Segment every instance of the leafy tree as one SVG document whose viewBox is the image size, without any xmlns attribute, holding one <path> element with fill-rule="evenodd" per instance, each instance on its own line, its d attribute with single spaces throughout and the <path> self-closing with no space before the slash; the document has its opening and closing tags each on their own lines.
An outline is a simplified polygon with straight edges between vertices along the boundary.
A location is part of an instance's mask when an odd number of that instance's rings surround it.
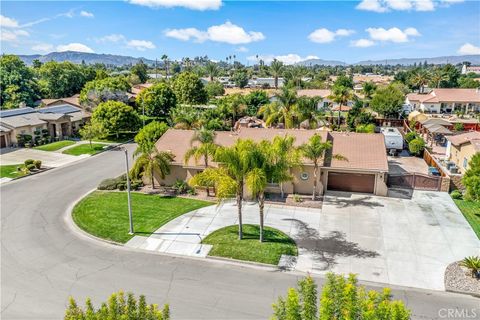
<svg viewBox="0 0 480 320">
<path fill-rule="evenodd" d="M 417 137 L 409 142 L 408 145 L 410 153 L 415 155 L 418 156 L 424 151 L 425 147 L 425 142 L 421 137 Z"/>
<path fill-rule="evenodd" d="M 231 119 L 231 127 L 233 128 L 237 119 L 245 114 L 246 108 L 245 100 L 243 95 L 238 93 L 236 94 L 231 94 L 224 97 L 218 101 L 219 105 L 219 111 L 223 113 L 224 117 Z"/>
<path fill-rule="evenodd" d="M 144 109 L 147 116 L 156 117 L 164 117 L 168 115 L 171 109 L 175 107 L 177 102 L 177 99 L 172 89 L 164 82 L 159 82 L 150 87 L 143 90 L 139 94 L 136 99 L 138 110 Z"/>
<path fill-rule="evenodd" d="M 118 138 L 120 132 L 131 132 L 137 130 L 140 125 L 140 119 L 136 111 L 132 107 L 117 101 L 106 101 L 108 102 L 101 103 L 94 111 L 92 115 L 92 122 L 96 122 L 103 126 L 109 135 L 116 134 L 117 138 Z"/>
<path fill-rule="evenodd" d="M 413 140 L 418 137 L 417 133 L 413 131 L 411 131 L 406 134 L 405 135 L 405 139 L 407 143 L 409 143 Z"/>
<path fill-rule="evenodd" d="M 69 297 L 69 304 L 64 317 L 65 320 L 83 320 L 106 319 L 113 319 L 136 320 L 142 319 L 169 320 L 170 318 L 170 312 L 168 304 L 164 305 L 163 309 L 159 310 L 157 304 L 152 304 L 148 305 L 146 301 L 145 296 L 141 295 L 138 300 L 135 297 L 132 293 L 127 293 L 125 298 L 124 291 L 120 291 L 111 295 L 107 302 L 102 303 L 101 308 L 95 309 L 89 297 L 86 300 L 86 305 L 85 309 L 79 307 L 73 297 Z"/>
<path fill-rule="evenodd" d="M 362 101 L 358 100 L 354 104 L 351 110 L 348 111 L 347 118 L 347 123 L 350 129 L 351 130 L 355 130 L 357 126 L 361 125 L 365 125 L 372 124 L 375 122 L 375 117 L 369 112 L 364 111 L 363 105 Z"/>
<path fill-rule="evenodd" d="M 355 131 L 358 133 L 374 133 L 376 128 L 375 124 L 358 124 Z"/>
<path fill-rule="evenodd" d="M 278 78 L 281 76 L 284 69 L 284 67 L 283 62 L 280 61 L 276 59 L 274 59 L 270 65 L 269 71 L 274 78 L 274 85 L 275 89 L 278 89 Z"/>
<path fill-rule="evenodd" d="M 138 144 L 139 149 L 143 150 L 145 152 L 152 149 L 158 140 L 169 128 L 167 124 L 160 122 L 153 121 L 141 128 L 133 140 Z"/>
<path fill-rule="evenodd" d="M 244 100 L 247 106 L 247 111 L 246 109 L 247 114 L 251 116 L 255 116 L 257 113 L 259 108 L 264 105 L 269 103 L 270 101 L 266 91 L 262 90 L 255 90 L 244 96 Z"/>
<path fill-rule="evenodd" d="M 210 81 L 205 87 L 207 94 L 210 99 L 215 97 L 224 95 L 225 91 L 223 84 L 218 81 Z"/>
<path fill-rule="evenodd" d="M 236 86 L 240 88 L 245 88 L 243 87 L 247 86 L 249 78 L 245 70 L 238 70 L 233 74 L 232 79 L 233 83 L 234 82 Z"/>
<path fill-rule="evenodd" d="M 442 69 L 438 68 L 432 72 L 430 76 L 430 80 L 433 85 L 434 88 L 440 88 L 442 81 L 445 81 L 449 79 Z"/>
<path fill-rule="evenodd" d="M 377 88 L 377 85 L 374 83 L 370 81 L 364 82 L 362 90 L 364 94 L 366 99 L 371 99 L 373 94 Z"/>
<path fill-rule="evenodd" d="M 83 140 L 88 140 L 90 144 L 91 149 L 92 147 L 92 140 L 96 138 L 102 138 L 106 135 L 106 131 L 100 122 L 90 122 L 80 129 L 79 132 Z"/>
<path fill-rule="evenodd" d="M 2 55 L 0 58 L 0 108 L 5 109 L 18 108 L 22 102 L 30 106 L 39 98 L 38 89 L 38 85 L 34 78 L 34 74 L 31 69 L 26 66 L 21 59 L 14 55 Z"/>
<path fill-rule="evenodd" d="M 154 183 L 155 179 L 154 173 L 158 173 L 161 179 L 165 179 L 166 175 L 170 174 L 170 163 L 174 160 L 174 156 L 171 152 L 167 151 L 160 151 L 154 146 L 149 150 L 144 150 L 143 148 L 139 148 L 135 151 L 134 156 L 135 157 L 140 154 L 140 155 L 135 161 L 133 166 L 131 170 L 131 174 L 133 178 L 140 178 L 144 177 L 150 179 L 152 185 L 152 189 L 156 188 Z"/>
<path fill-rule="evenodd" d="M 334 84 L 332 88 L 332 93 L 329 97 L 333 102 L 337 103 L 341 106 L 346 106 L 350 100 L 354 98 L 352 91 L 352 90 L 349 86 L 341 85 L 342 81 L 339 81 L 340 82 Z M 340 126 L 341 113 L 339 109 L 338 114 L 338 126 Z M 348 79 L 350 78 L 344 77 L 344 79 Z M 338 81 L 340 79 L 340 78 L 336 80 Z"/>
<path fill-rule="evenodd" d="M 410 78 L 410 83 L 416 88 L 418 88 L 420 93 L 424 93 L 424 88 L 428 83 L 430 81 L 431 77 L 430 73 L 426 70 L 422 69 L 416 69 Z"/>
<path fill-rule="evenodd" d="M 462 179 L 462 181 L 466 188 L 466 198 L 476 201 L 480 201 L 480 153 L 476 153 L 471 159 L 469 163 L 469 169 L 465 173 Z"/>
<path fill-rule="evenodd" d="M 182 72 L 174 79 L 173 84 L 173 90 L 177 98 L 179 103 L 186 104 L 203 104 L 207 102 L 208 98 L 207 93 L 201 81 L 198 76 L 193 73 L 189 72 Z"/>
<path fill-rule="evenodd" d="M 128 100 L 126 93 L 130 90 L 131 86 L 124 77 L 109 77 L 102 79 L 98 80 L 94 80 L 87 82 L 82 90 L 81 89 L 79 100 L 82 104 L 92 107 L 95 107 L 101 103 L 111 100 L 118 101 L 126 103 Z"/>
<path fill-rule="evenodd" d="M 480 81 L 470 77 L 462 77 L 458 79 L 458 84 L 460 88 L 480 88 Z"/>
<path fill-rule="evenodd" d="M 319 97 L 312 97 L 300 96 L 297 101 L 297 113 L 298 121 L 301 125 L 308 121 L 308 128 L 315 129 L 313 128 L 318 128 L 319 125 L 324 122 L 324 113 L 317 110 L 320 99 Z"/>
<path fill-rule="evenodd" d="M 398 86 L 392 84 L 386 87 L 377 89 L 377 90 L 372 99 L 370 105 L 372 109 L 385 117 L 393 116 L 398 114 L 401 110 L 405 99 L 404 93 L 400 90 Z"/>
<path fill-rule="evenodd" d="M 131 68 L 131 72 L 132 74 L 137 76 L 139 79 L 141 83 L 145 83 L 148 79 L 148 69 L 147 65 L 142 61 L 144 60 L 140 60 L 138 63 Z"/>
<path fill-rule="evenodd" d="M 338 76 L 333 85 L 335 87 L 343 87 L 351 89 L 354 87 L 353 78 L 345 75 L 341 75 L 339 76 Z"/>
<path fill-rule="evenodd" d="M 356 277 L 352 274 L 346 278 L 341 275 L 336 275 L 328 272 L 326 284 L 322 287 L 320 301 L 317 300 L 317 287 L 313 279 L 309 276 L 299 281 L 297 288 L 289 288 L 286 300 L 281 297 L 278 298 L 277 303 L 273 304 L 274 313 L 271 320 L 312 320 L 316 319 L 325 320 L 339 319 L 404 320 L 410 319 L 410 312 L 401 301 L 392 301 L 390 289 L 386 288 L 380 293 L 373 290 L 367 292 L 364 287 L 358 286 Z"/>
<path fill-rule="evenodd" d="M 80 92 L 86 81 L 86 78 L 81 67 L 68 61 L 60 62 L 50 61 L 45 63 L 38 69 L 39 83 L 43 97 L 54 98 L 68 97 Z"/>
<path fill-rule="evenodd" d="M 266 123 L 267 127 L 275 124 L 282 123 L 285 128 L 294 128 L 298 121 L 298 111 L 296 103 L 297 103 L 297 95 L 295 90 L 293 90 L 283 87 L 280 91 L 276 96 L 277 100 L 269 104 L 265 105 L 260 108 L 258 112 L 262 117 Z"/>
</svg>

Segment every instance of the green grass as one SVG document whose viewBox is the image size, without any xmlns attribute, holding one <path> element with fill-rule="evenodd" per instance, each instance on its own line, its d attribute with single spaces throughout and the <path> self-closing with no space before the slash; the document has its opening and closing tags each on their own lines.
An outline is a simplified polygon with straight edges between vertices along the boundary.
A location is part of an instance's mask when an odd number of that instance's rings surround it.
<svg viewBox="0 0 480 320">
<path fill-rule="evenodd" d="M 13 165 L 4 165 L 0 166 L 0 178 L 6 177 L 7 178 L 15 178 L 20 177 L 24 175 L 22 172 L 16 170 L 18 166 L 23 166 L 23 164 L 15 164 Z"/>
<path fill-rule="evenodd" d="M 103 150 L 103 149 L 108 146 L 104 144 L 94 143 L 93 142 L 91 146 L 89 145 L 91 144 L 87 143 L 85 144 L 81 144 L 77 146 L 67 149 L 63 151 L 63 154 L 74 155 L 76 156 L 84 154 L 91 154 L 89 155 L 95 154 Z"/>
<path fill-rule="evenodd" d="M 479 239 L 480 239 L 480 202 L 469 201 L 465 200 L 455 200 L 454 198 L 454 201 L 467 220 Z"/>
<path fill-rule="evenodd" d="M 60 149 L 68 146 L 73 145 L 76 143 L 75 141 L 65 140 L 61 141 L 59 141 L 55 142 L 40 146 L 35 147 L 34 149 L 45 151 L 56 151 Z"/>
<path fill-rule="evenodd" d="M 80 201 L 75 207 L 72 214 L 73 219 L 78 226 L 85 231 L 98 237 L 122 243 L 126 242 L 134 236 L 128 234 L 129 228 L 129 223 L 127 199 L 127 192 L 115 192 L 95 191 Z M 135 233 L 138 235 L 147 236 L 163 225 L 175 218 L 185 213 L 206 206 L 211 205 L 213 203 L 191 199 L 172 197 L 161 197 L 157 195 L 147 195 L 139 193 L 132 193 L 132 209 Z"/>
<path fill-rule="evenodd" d="M 215 231 L 205 238 L 201 243 L 213 245 L 209 255 L 214 256 L 230 258 L 240 260 L 257 262 L 269 264 L 277 265 L 282 254 L 292 255 L 296 256 L 298 254 L 296 244 L 292 239 L 282 232 L 276 229 L 268 227 L 264 227 L 264 242 L 259 243 L 259 225 L 243 225 L 243 239 L 238 241 L 238 225 L 229 226 Z"/>
</svg>

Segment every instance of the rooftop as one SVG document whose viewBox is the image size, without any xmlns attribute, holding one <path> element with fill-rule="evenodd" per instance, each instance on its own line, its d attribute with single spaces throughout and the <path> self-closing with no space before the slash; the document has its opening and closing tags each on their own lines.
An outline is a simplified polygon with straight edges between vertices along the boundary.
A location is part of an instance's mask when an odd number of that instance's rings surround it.
<svg viewBox="0 0 480 320">
<path fill-rule="evenodd" d="M 452 136 L 447 137 L 447 138 L 453 145 L 458 146 L 462 145 L 463 144 L 471 143 L 474 147 L 476 151 L 480 151 L 480 132 L 475 131 L 471 131 L 469 132 L 468 132 Z"/>
<path fill-rule="evenodd" d="M 438 89 L 434 89 L 428 93 L 421 94 L 417 93 L 409 93 L 407 96 L 408 100 L 413 101 L 418 101 L 422 103 L 426 102 L 429 103 L 454 102 L 465 103 L 480 103 L 480 91 L 477 89 L 471 89 L 455 88 L 451 89 L 443 88 Z"/>
</svg>

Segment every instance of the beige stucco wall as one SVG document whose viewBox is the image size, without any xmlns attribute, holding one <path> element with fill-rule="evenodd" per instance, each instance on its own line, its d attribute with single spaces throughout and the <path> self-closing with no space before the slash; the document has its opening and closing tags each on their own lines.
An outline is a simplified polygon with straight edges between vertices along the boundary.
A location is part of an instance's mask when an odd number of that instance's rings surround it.
<svg viewBox="0 0 480 320">
<path fill-rule="evenodd" d="M 155 177 L 155 182 L 161 185 L 166 186 L 170 186 L 174 184 L 178 178 L 180 180 L 186 181 L 188 182 L 190 178 L 194 176 L 196 173 L 200 171 L 201 170 L 187 168 L 177 165 L 172 165 L 170 168 L 171 170 L 170 174 L 165 177 L 165 179 L 161 179 L 159 175 L 154 173 Z M 147 178 L 144 182 L 148 184 L 150 183 Z"/>
<path fill-rule="evenodd" d="M 31 135 L 33 139 L 35 130 L 40 130 L 47 129 L 47 125 L 45 124 L 39 124 L 41 125 L 33 126 L 28 126 L 20 127 L 12 129 L 13 130 L 9 132 L 11 144 L 16 144 L 18 143 L 17 136 L 18 135 L 22 134 Z"/>
<path fill-rule="evenodd" d="M 455 163 L 459 169 L 460 173 L 464 174 L 466 170 L 468 170 L 469 166 L 468 164 L 470 160 L 476 152 L 472 144 L 468 143 L 469 144 L 464 144 L 458 147 L 451 144 L 450 158 L 449 160 Z M 467 166 L 464 166 L 464 161 L 466 158 L 466 162 L 465 165 Z"/>
<path fill-rule="evenodd" d="M 305 165 L 304 167 L 292 169 L 293 180 L 292 183 L 293 187 L 290 193 L 292 193 L 308 195 L 312 194 L 313 190 L 314 180 L 314 170 L 313 166 L 309 166 Z M 319 167 L 317 175 L 317 194 L 319 195 L 323 194 L 324 190 L 323 183 L 322 185 L 321 179 L 322 171 Z M 305 180 L 301 178 L 302 173 L 306 173 L 309 177 Z"/>
</svg>

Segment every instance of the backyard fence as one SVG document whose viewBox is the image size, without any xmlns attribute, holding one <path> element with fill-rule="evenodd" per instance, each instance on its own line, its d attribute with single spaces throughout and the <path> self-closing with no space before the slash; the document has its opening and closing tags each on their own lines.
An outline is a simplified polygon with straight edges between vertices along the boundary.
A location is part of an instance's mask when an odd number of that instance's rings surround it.
<svg viewBox="0 0 480 320">
<path fill-rule="evenodd" d="M 445 191 L 442 186 L 442 182 L 443 178 L 440 176 L 433 176 L 416 173 L 410 173 L 406 174 L 392 174 L 388 175 L 387 183 L 389 187 L 394 188 L 402 188 L 422 190 L 437 191 Z"/>
</svg>

